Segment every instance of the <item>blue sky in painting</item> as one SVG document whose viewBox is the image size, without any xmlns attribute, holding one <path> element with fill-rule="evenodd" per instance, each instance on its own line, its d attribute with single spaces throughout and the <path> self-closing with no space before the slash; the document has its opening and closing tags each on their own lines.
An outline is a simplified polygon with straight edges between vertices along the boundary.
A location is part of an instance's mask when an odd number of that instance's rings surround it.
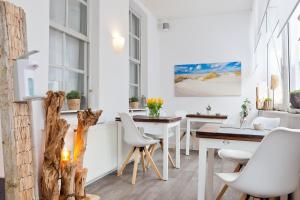
<svg viewBox="0 0 300 200">
<path fill-rule="evenodd" d="M 179 65 L 175 65 L 175 75 L 188 74 L 205 74 L 211 72 L 223 73 L 226 72 L 232 72 L 241 71 L 241 62 L 225 62 L 223 63 L 218 63 L 198 64 L 189 64 Z"/>
</svg>

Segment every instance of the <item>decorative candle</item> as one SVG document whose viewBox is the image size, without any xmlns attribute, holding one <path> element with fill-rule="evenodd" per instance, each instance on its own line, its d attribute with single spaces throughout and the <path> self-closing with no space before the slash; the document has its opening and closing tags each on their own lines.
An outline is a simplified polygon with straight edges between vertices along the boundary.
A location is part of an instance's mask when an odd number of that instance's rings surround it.
<svg viewBox="0 0 300 200">
<path fill-rule="evenodd" d="M 66 161 L 64 162 L 69 161 L 70 161 L 71 157 L 70 158 L 71 153 L 70 150 L 69 150 L 65 147 L 64 147 L 61 154 L 61 160 L 62 162 Z"/>
</svg>

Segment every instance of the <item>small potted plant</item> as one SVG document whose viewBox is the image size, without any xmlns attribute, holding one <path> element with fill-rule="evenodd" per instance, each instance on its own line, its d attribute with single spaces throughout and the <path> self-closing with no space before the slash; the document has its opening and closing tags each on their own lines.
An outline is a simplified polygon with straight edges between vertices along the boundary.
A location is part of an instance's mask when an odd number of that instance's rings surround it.
<svg viewBox="0 0 300 200">
<path fill-rule="evenodd" d="M 129 100 L 130 104 L 130 108 L 133 109 L 138 109 L 139 107 L 139 99 L 136 97 L 131 97 Z"/>
<path fill-rule="evenodd" d="M 151 98 L 147 99 L 147 106 L 149 110 L 149 116 L 152 117 L 159 117 L 160 115 L 160 109 L 161 109 L 164 102 L 162 98 Z"/>
<path fill-rule="evenodd" d="M 265 110 L 271 110 L 272 108 L 272 99 L 269 97 L 264 99 L 263 108 Z"/>
<path fill-rule="evenodd" d="M 292 91 L 290 94 L 290 102 L 292 106 L 292 108 L 299 109 L 300 109 L 300 90 L 294 90 L 296 91 Z"/>
<path fill-rule="evenodd" d="M 80 98 L 81 100 L 80 92 L 78 91 L 73 90 L 69 92 L 66 97 L 67 99 L 67 103 L 69 111 L 70 110 L 80 110 Z"/>
<path fill-rule="evenodd" d="M 241 104 L 240 120 L 240 126 L 241 128 L 246 121 L 247 115 L 248 117 L 250 110 L 251 112 L 251 103 L 248 99 L 247 97 L 243 102 L 242 106 Z"/>
</svg>

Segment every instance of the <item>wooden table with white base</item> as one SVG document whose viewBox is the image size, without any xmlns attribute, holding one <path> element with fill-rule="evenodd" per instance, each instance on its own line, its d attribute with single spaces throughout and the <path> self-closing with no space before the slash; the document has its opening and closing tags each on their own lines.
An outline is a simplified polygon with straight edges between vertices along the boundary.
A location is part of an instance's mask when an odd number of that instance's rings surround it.
<svg viewBox="0 0 300 200">
<path fill-rule="evenodd" d="M 243 150 L 251 152 L 255 151 L 263 138 L 271 130 L 265 130 L 259 131 L 252 129 L 242 129 L 238 128 L 222 127 L 221 125 L 211 124 L 206 124 L 196 132 L 196 137 L 199 138 L 199 157 L 198 180 L 198 200 L 211 200 L 215 199 L 213 195 L 213 191 L 214 161 L 215 149 L 230 149 Z"/>
<path fill-rule="evenodd" d="M 187 122 L 186 139 L 186 155 L 189 155 L 190 148 L 191 126 L 192 123 L 195 122 L 207 123 L 222 124 L 227 120 L 227 116 L 225 115 L 211 115 L 193 114 L 187 114 L 186 117 Z"/>
<path fill-rule="evenodd" d="M 159 135 L 163 134 L 163 147 L 164 145 L 163 152 L 163 180 L 168 180 L 168 162 L 169 146 L 169 142 L 168 137 L 170 133 L 170 129 L 175 128 L 176 150 L 176 162 L 175 164 L 177 169 L 181 168 L 180 167 L 180 125 L 181 117 L 162 117 L 154 118 L 146 116 L 142 116 L 138 115 L 137 116 L 133 116 L 133 120 L 134 120 L 137 127 L 139 127 L 143 128 L 145 132 L 151 132 L 151 134 L 155 134 L 156 133 Z M 118 127 L 118 168 L 119 170 L 123 161 L 123 150 L 124 152 L 123 143 L 123 138 L 122 123 L 121 123 L 119 118 L 116 118 L 117 123 Z"/>
</svg>

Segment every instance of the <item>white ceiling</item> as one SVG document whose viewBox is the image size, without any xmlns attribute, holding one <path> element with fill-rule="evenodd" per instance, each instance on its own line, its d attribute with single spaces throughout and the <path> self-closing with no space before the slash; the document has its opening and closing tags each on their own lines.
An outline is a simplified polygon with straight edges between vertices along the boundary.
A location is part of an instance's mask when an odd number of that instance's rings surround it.
<svg viewBox="0 0 300 200">
<path fill-rule="evenodd" d="M 159 18 L 165 18 L 169 19 L 178 18 L 195 17 L 203 15 L 209 15 L 226 13 L 230 13 L 240 11 L 251 10 L 252 8 L 253 0 L 141 0 L 145 5 L 149 9 L 150 9 L 155 16 Z"/>
</svg>

